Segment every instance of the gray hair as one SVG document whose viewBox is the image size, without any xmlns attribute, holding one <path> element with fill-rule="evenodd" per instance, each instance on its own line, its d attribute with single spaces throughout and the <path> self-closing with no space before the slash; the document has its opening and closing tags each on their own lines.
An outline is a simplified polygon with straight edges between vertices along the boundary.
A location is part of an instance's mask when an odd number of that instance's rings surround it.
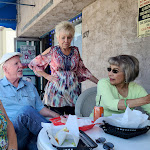
<svg viewBox="0 0 150 150">
<path fill-rule="evenodd" d="M 137 58 L 133 56 L 129 55 L 119 55 L 115 57 L 110 57 L 108 60 L 109 64 L 111 65 L 115 65 L 120 67 L 124 73 L 125 75 L 125 82 L 128 83 L 135 80 L 139 73 L 139 62 Z"/>
<path fill-rule="evenodd" d="M 69 34 L 67 35 L 71 34 L 72 38 L 74 37 L 75 29 L 74 25 L 71 23 L 67 21 L 64 21 L 60 22 L 57 26 L 56 24 L 55 30 L 57 39 L 58 38 L 61 31 L 63 31 L 67 34 Z"/>
</svg>

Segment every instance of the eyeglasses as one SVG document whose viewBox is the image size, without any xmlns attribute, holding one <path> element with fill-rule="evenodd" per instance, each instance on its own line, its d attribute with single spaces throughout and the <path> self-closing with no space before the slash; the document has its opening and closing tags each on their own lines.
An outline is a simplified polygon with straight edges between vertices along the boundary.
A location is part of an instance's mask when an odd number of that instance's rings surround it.
<svg viewBox="0 0 150 150">
<path fill-rule="evenodd" d="M 106 142 L 106 139 L 103 137 L 101 137 L 95 140 L 97 144 L 98 143 L 102 143 L 103 144 L 103 148 L 107 150 L 113 150 L 114 146 L 111 142 Z"/>
<path fill-rule="evenodd" d="M 109 66 L 107 69 L 108 72 L 112 71 L 112 73 L 116 74 L 120 71 L 116 69 L 111 69 Z"/>
</svg>

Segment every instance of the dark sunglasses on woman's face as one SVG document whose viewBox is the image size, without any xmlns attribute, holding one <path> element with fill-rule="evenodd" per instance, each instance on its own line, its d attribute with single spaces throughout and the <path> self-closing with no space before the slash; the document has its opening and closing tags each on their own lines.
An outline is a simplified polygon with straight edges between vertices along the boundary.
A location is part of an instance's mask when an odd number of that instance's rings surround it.
<svg viewBox="0 0 150 150">
<path fill-rule="evenodd" d="M 103 148 L 107 150 L 113 150 L 114 146 L 112 143 L 108 142 L 106 142 L 106 139 L 102 137 L 101 137 L 97 139 L 96 140 L 97 143 L 102 143 L 103 144 Z"/>
<path fill-rule="evenodd" d="M 116 69 L 111 69 L 109 66 L 107 69 L 108 72 L 112 71 L 112 73 L 116 74 L 120 71 Z"/>
</svg>

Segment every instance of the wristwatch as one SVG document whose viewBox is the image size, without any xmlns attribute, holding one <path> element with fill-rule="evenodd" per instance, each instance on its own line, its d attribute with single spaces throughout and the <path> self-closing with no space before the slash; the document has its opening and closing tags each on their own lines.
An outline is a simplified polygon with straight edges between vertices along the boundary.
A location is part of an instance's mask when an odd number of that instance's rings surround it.
<svg viewBox="0 0 150 150">
<path fill-rule="evenodd" d="M 17 150 L 15 149 L 7 149 L 10 150 Z"/>
</svg>

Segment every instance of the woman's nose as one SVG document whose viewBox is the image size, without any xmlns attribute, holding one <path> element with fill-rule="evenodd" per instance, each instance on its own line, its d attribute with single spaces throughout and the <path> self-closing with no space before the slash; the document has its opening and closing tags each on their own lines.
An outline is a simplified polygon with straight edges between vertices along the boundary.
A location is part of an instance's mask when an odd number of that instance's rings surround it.
<svg viewBox="0 0 150 150">
<path fill-rule="evenodd" d="M 68 42 L 68 38 L 65 38 L 65 42 Z"/>
<path fill-rule="evenodd" d="M 111 70 L 109 73 L 108 71 L 108 76 L 112 76 L 113 74 L 113 72 Z"/>
</svg>

